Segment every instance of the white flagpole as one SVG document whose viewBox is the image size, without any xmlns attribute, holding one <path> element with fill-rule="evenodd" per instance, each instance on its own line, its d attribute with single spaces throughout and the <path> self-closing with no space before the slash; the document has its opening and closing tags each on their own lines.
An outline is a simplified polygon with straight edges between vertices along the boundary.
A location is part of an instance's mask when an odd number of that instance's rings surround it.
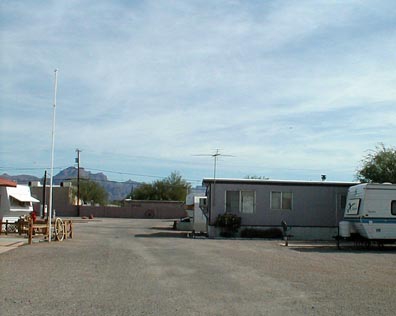
<svg viewBox="0 0 396 316">
<path fill-rule="evenodd" d="M 55 126 L 56 108 L 57 86 L 57 75 L 58 69 L 54 69 L 55 74 L 54 93 L 53 113 L 52 132 L 52 139 L 51 160 L 51 170 L 50 185 L 49 206 L 48 220 L 49 224 L 48 241 L 49 242 L 51 242 L 51 238 L 52 212 L 53 186 L 53 176 L 54 160 L 54 156 L 55 134 Z"/>
</svg>

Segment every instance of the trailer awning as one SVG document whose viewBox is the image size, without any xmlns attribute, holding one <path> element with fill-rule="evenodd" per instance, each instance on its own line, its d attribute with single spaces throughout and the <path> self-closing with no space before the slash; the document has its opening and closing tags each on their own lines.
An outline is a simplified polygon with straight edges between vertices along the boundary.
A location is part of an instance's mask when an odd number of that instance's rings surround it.
<svg viewBox="0 0 396 316">
<path fill-rule="evenodd" d="M 21 202 L 40 202 L 40 201 L 29 195 L 18 193 L 12 192 L 14 193 L 10 193 L 9 195 Z"/>
</svg>

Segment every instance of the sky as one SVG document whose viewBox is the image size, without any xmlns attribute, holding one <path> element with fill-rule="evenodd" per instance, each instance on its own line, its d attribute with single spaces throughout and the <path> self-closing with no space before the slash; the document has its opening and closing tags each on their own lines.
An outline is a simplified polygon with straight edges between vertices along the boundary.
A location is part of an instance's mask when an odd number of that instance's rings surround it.
<svg viewBox="0 0 396 316">
<path fill-rule="evenodd" d="M 80 166 L 92 172 L 103 172 L 113 181 L 134 180 L 148 182 L 166 177 L 175 170 L 194 185 L 199 185 L 203 178 L 214 176 L 214 159 L 210 155 L 219 150 L 215 177 L 228 178 L 243 178 L 249 175 L 288 180 L 320 180 L 322 173 L 331 181 L 353 181 L 364 156 L 381 143 L 388 147 L 396 146 L 396 1 L 329 1 L 325 0 L 299 1 L 174 0 L 136 1 L 0 1 L 0 173 L 43 175 L 50 167 L 51 161 L 55 68 L 58 79 L 55 115 L 54 175 L 64 168 L 75 165 L 76 149 L 81 149 Z"/>
</svg>

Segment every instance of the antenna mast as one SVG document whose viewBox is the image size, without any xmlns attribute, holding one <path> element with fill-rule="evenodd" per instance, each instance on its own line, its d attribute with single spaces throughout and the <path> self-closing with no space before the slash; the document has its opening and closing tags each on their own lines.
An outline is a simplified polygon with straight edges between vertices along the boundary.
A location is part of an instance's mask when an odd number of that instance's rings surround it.
<svg viewBox="0 0 396 316">
<path fill-rule="evenodd" d="M 205 154 L 195 155 L 198 156 L 208 156 L 213 157 L 214 161 L 213 180 L 213 199 L 211 199 L 213 203 L 213 208 L 215 205 L 215 194 L 216 180 L 217 162 L 219 156 L 231 157 L 235 157 L 231 155 L 225 155 L 220 153 L 220 149 L 216 149 L 214 154 Z"/>
</svg>

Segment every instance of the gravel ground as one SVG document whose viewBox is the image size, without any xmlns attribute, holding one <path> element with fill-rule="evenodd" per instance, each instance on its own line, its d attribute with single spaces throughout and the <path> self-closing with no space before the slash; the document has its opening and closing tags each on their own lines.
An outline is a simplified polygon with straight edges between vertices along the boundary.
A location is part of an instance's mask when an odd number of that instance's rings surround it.
<svg viewBox="0 0 396 316">
<path fill-rule="evenodd" d="M 382 251 L 346 248 L 339 251 L 332 245 L 298 243 L 291 241 L 289 247 L 283 247 L 279 241 L 257 240 L 218 240 L 185 238 L 186 234 L 169 230 L 173 222 L 156 220 L 114 219 L 103 219 L 99 221 L 75 224 L 75 239 L 61 242 L 37 243 L 0 254 L 0 315 L 360 315 L 394 315 L 396 310 L 396 247 L 387 247 Z"/>
</svg>

